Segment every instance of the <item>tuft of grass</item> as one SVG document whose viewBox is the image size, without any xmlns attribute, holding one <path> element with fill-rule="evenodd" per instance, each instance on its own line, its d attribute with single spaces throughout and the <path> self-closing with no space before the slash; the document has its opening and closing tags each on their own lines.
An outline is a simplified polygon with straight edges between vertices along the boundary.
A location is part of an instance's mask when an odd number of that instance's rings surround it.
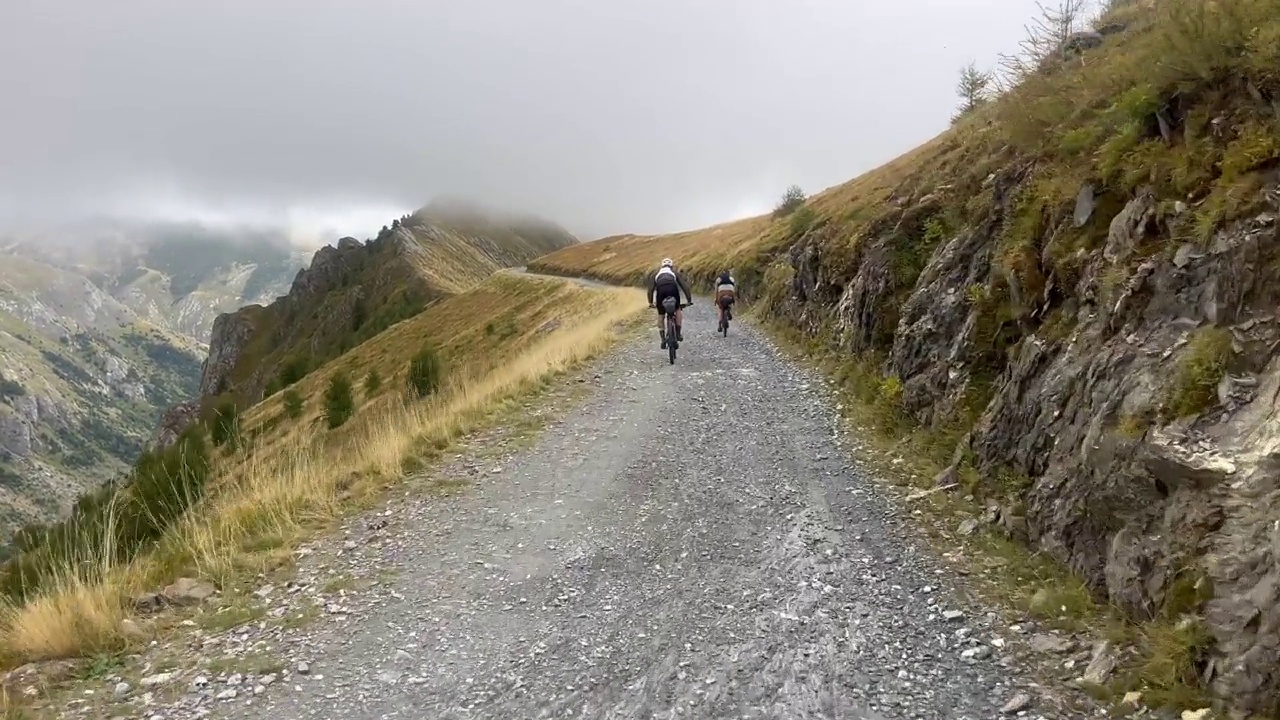
<svg viewBox="0 0 1280 720">
<path fill-rule="evenodd" d="M 295 419 L 301 416 L 303 409 L 303 401 L 296 389 L 291 388 L 283 392 L 282 405 L 285 415 L 291 419 Z"/>
<path fill-rule="evenodd" d="M 239 415 L 238 408 L 234 400 L 228 399 L 221 402 L 215 407 L 210 429 L 210 439 L 215 447 L 220 447 L 224 445 L 230 445 L 233 449 L 240 442 Z"/>
<path fill-rule="evenodd" d="M 1214 326 L 1206 326 L 1195 330 L 1177 362 L 1173 384 L 1168 388 L 1165 409 L 1169 416 L 1175 418 L 1198 414 L 1217 403 L 1217 387 L 1226 371 L 1232 352 L 1232 341 L 1230 331 Z"/>
<path fill-rule="evenodd" d="M 633 289 L 590 289 L 557 280 L 503 277 L 447 302 L 452 324 L 446 329 L 468 342 L 482 336 L 490 302 L 499 296 L 506 310 L 513 302 L 525 309 L 535 328 L 554 316 L 561 322 L 551 331 L 512 337 L 500 362 L 490 362 L 490 345 L 477 345 L 473 356 L 457 353 L 455 370 L 434 395 L 416 402 L 392 393 L 365 404 L 340 427 L 320 436 L 304 424 L 293 425 L 218 463 L 208 491 L 137 554 L 125 556 L 109 543 L 45 568 L 40 587 L 23 599 L 11 599 L 0 608 L 0 658 L 7 666 L 44 658 L 91 656 L 115 652 L 127 645 L 120 622 L 128 616 L 128 598 L 183 573 L 212 579 L 224 589 L 282 565 L 295 543 L 324 528 L 349 509 L 372 501 L 385 486 L 401 477 L 405 459 L 436 453 L 467 433 L 504 417 L 494 411 L 513 398 L 545 390 L 547 379 L 597 356 L 620 338 L 615 328 L 637 316 L 645 304 L 643 293 Z M 296 383 L 304 391 L 368 357 L 392 363 L 422 343 L 411 322 L 313 372 Z M 259 422 L 278 413 L 274 398 L 244 413 L 245 423 Z M 231 612 L 237 622 L 248 615 Z"/>
<path fill-rule="evenodd" d="M 364 389 L 367 396 L 372 396 L 376 394 L 381 387 L 381 377 L 376 368 L 369 370 L 364 381 Z"/>
</svg>

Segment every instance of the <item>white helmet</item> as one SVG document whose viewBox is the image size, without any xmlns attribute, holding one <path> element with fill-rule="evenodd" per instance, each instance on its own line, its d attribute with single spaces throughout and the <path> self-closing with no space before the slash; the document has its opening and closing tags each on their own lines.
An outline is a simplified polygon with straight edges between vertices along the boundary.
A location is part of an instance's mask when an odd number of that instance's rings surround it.
<svg viewBox="0 0 1280 720">
<path fill-rule="evenodd" d="M 670 258 L 664 258 L 662 261 L 662 267 L 669 268 L 673 267 L 673 260 Z"/>
</svg>

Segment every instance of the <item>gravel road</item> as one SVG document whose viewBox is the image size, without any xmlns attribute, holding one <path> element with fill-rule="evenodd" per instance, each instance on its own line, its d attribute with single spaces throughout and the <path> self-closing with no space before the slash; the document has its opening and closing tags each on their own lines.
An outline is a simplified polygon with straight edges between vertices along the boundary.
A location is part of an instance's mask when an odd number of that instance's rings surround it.
<svg viewBox="0 0 1280 720">
<path fill-rule="evenodd" d="M 727 339 L 715 335 L 712 309 L 701 300 L 686 315 L 686 338 L 676 365 L 670 367 L 652 329 L 644 341 L 628 343 L 592 371 L 600 389 L 527 447 L 500 461 L 478 460 L 481 479 L 455 496 L 413 496 L 361 519 L 334 563 L 396 572 L 373 596 L 351 595 L 348 608 L 278 639 L 292 672 L 254 696 L 204 703 L 199 714 L 241 718 L 442 719 L 501 718 L 994 718 L 1005 712 L 1057 717 L 1030 704 L 1037 691 L 994 642 L 992 619 L 956 604 L 954 578 L 913 540 L 900 513 L 853 467 L 835 435 L 836 418 L 820 379 L 786 361 L 752 327 L 736 322 Z M 380 529 L 377 542 L 360 537 L 371 522 Z"/>
</svg>

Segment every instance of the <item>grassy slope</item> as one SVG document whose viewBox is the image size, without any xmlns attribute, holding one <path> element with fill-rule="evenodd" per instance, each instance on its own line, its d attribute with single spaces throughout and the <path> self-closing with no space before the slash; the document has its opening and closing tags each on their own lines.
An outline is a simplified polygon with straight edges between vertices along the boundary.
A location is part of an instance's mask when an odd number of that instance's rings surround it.
<svg viewBox="0 0 1280 720">
<path fill-rule="evenodd" d="M 620 337 L 618 328 L 635 317 L 645 300 L 633 289 L 590 289 L 564 281 L 499 274 L 466 293 L 447 299 L 320 368 L 294 387 L 307 403 L 297 420 L 281 416 L 278 398 L 248 412 L 243 421 L 249 441 L 233 452 L 217 456 L 208 493 L 149 550 L 126 564 L 106 567 L 103 573 L 85 575 L 82 568 L 110 566 L 99 557 L 60 566 L 44 591 L 30 602 L 3 611 L 0 639 L 4 663 L 112 652 L 128 645 L 120 623 L 128 614 L 126 598 L 184 572 L 214 579 L 227 590 L 288 558 L 288 548 L 352 506 L 358 506 L 472 429 L 500 420 L 512 399 L 540 390 L 549 378 L 595 355 Z M 439 348 L 447 363 L 445 384 L 436 396 L 417 402 L 405 400 L 403 372 L 408 358 L 427 342 Z M 317 407 L 328 377 L 340 371 L 352 375 L 359 407 L 353 418 L 335 430 L 325 431 Z M 360 382 L 371 369 L 383 376 L 382 390 L 369 396 Z"/>
<path fill-rule="evenodd" d="M 483 219 L 454 217 L 423 211 L 407 218 L 395 228 L 386 230 L 364 248 L 342 251 L 338 261 L 344 268 L 341 273 L 330 273 L 319 297 L 292 294 L 265 307 L 250 306 L 238 312 L 254 329 L 231 374 L 228 390 L 236 394 L 242 403 L 254 403 L 288 364 L 301 362 L 313 367 L 346 351 L 438 300 L 470 289 L 501 268 L 514 266 L 573 241 L 572 236 L 536 225 L 509 227 Z"/>
<path fill-rule="evenodd" d="M 1164 237 L 1141 248 L 1113 273 L 1123 281 L 1143 259 L 1170 254 L 1183 242 L 1205 243 L 1214 230 L 1266 207 L 1262 192 L 1280 158 L 1280 126 L 1271 98 L 1280 97 L 1280 6 L 1276 0 L 1161 0 L 1155 3 L 1125 3 L 1102 20 L 1127 23 L 1126 29 L 1080 59 L 1051 65 L 922 147 L 843 185 L 819 193 L 788 218 L 759 217 L 676 235 L 614 237 L 561 250 L 529 265 L 537 271 L 636 283 L 667 254 L 704 284 L 722 266 L 736 266 L 746 295 L 766 319 L 778 319 L 778 331 L 840 378 L 858 424 L 878 427 L 895 456 L 905 435 L 912 451 L 899 455 L 927 488 L 985 404 L 981 393 L 954 418 L 923 428 L 897 406 L 902 384 L 880 375 L 901 307 L 933 252 L 958 231 L 1000 215 L 991 273 L 984 284 L 963 288 L 998 347 L 1010 348 L 1031 332 L 1061 338 L 1071 333 L 1080 272 L 1106 243 L 1110 218 L 1143 186 L 1153 188 Z M 958 518 L 981 514 L 962 499 L 935 494 L 923 500 L 944 518 L 932 532 L 950 551 L 959 546 L 996 561 L 985 589 L 1068 628 L 1105 627 L 1115 640 L 1138 647 L 1132 667 L 1119 674 L 1126 688 L 1141 687 L 1151 701 L 1191 705 L 1203 700 L 1192 659 L 1204 637 L 1163 619 L 1134 628 L 1096 604 L 1088 586 L 1051 563 L 991 534 L 962 539 L 951 532 Z M 833 334 L 835 303 L 868 256 L 888 244 L 891 289 L 870 308 L 887 332 L 873 336 L 857 356 L 849 356 L 847 341 Z M 817 255 L 822 272 L 806 304 L 794 300 L 792 250 Z M 1086 180 L 1096 186 L 1096 210 L 1083 228 L 1070 223 L 1077 193 Z M 1003 214 L 994 213 L 991 180 L 999 174 L 1017 178 Z M 1002 373 L 1010 355 L 992 351 L 978 370 L 990 378 Z M 993 485 L 1019 488 L 1019 478 L 992 478 Z"/>
</svg>

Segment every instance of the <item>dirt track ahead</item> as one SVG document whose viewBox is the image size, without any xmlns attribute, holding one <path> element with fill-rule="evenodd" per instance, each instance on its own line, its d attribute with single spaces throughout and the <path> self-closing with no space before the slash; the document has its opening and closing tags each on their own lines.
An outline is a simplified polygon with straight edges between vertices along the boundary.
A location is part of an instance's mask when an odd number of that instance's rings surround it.
<svg viewBox="0 0 1280 720">
<path fill-rule="evenodd" d="M 352 540 L 318 541 L 343 549 L 322 562 L 395 571 L 393 578 L 365 595 L 353 593 L 340 611 L 284 636 L 279 649 L 292 668 L 302 659 L 308 666 L 255 695 L 197 703 L 221 717 L 368 720 L 387 718 L 991 718 L 1029 682 L 1001 664 L 1002 650 L 991 645 L 991 621 L 955 607 L 950 576 L 915 543 L 872 483 L 857 474 L 834 437 L 835 417 L 819 380 L 785 360 L 753 329 L 736 323 L 727 339 L 715 336 L 712 310 L 702 301 L 689 311 L 680 359 L 670 367 L 653 334 L 623 347 L 592 371 L 600 388 L 528 447 L 500 460 L 464 460 L 441 472 L 471 472 L 476 482 L 452 497 L 413 496 L 356 522 Z M 1057 716 L 1033 705 L 1022 717 Z M 376 542 L 360 536 L 377 527 Z"/>
</svg>

